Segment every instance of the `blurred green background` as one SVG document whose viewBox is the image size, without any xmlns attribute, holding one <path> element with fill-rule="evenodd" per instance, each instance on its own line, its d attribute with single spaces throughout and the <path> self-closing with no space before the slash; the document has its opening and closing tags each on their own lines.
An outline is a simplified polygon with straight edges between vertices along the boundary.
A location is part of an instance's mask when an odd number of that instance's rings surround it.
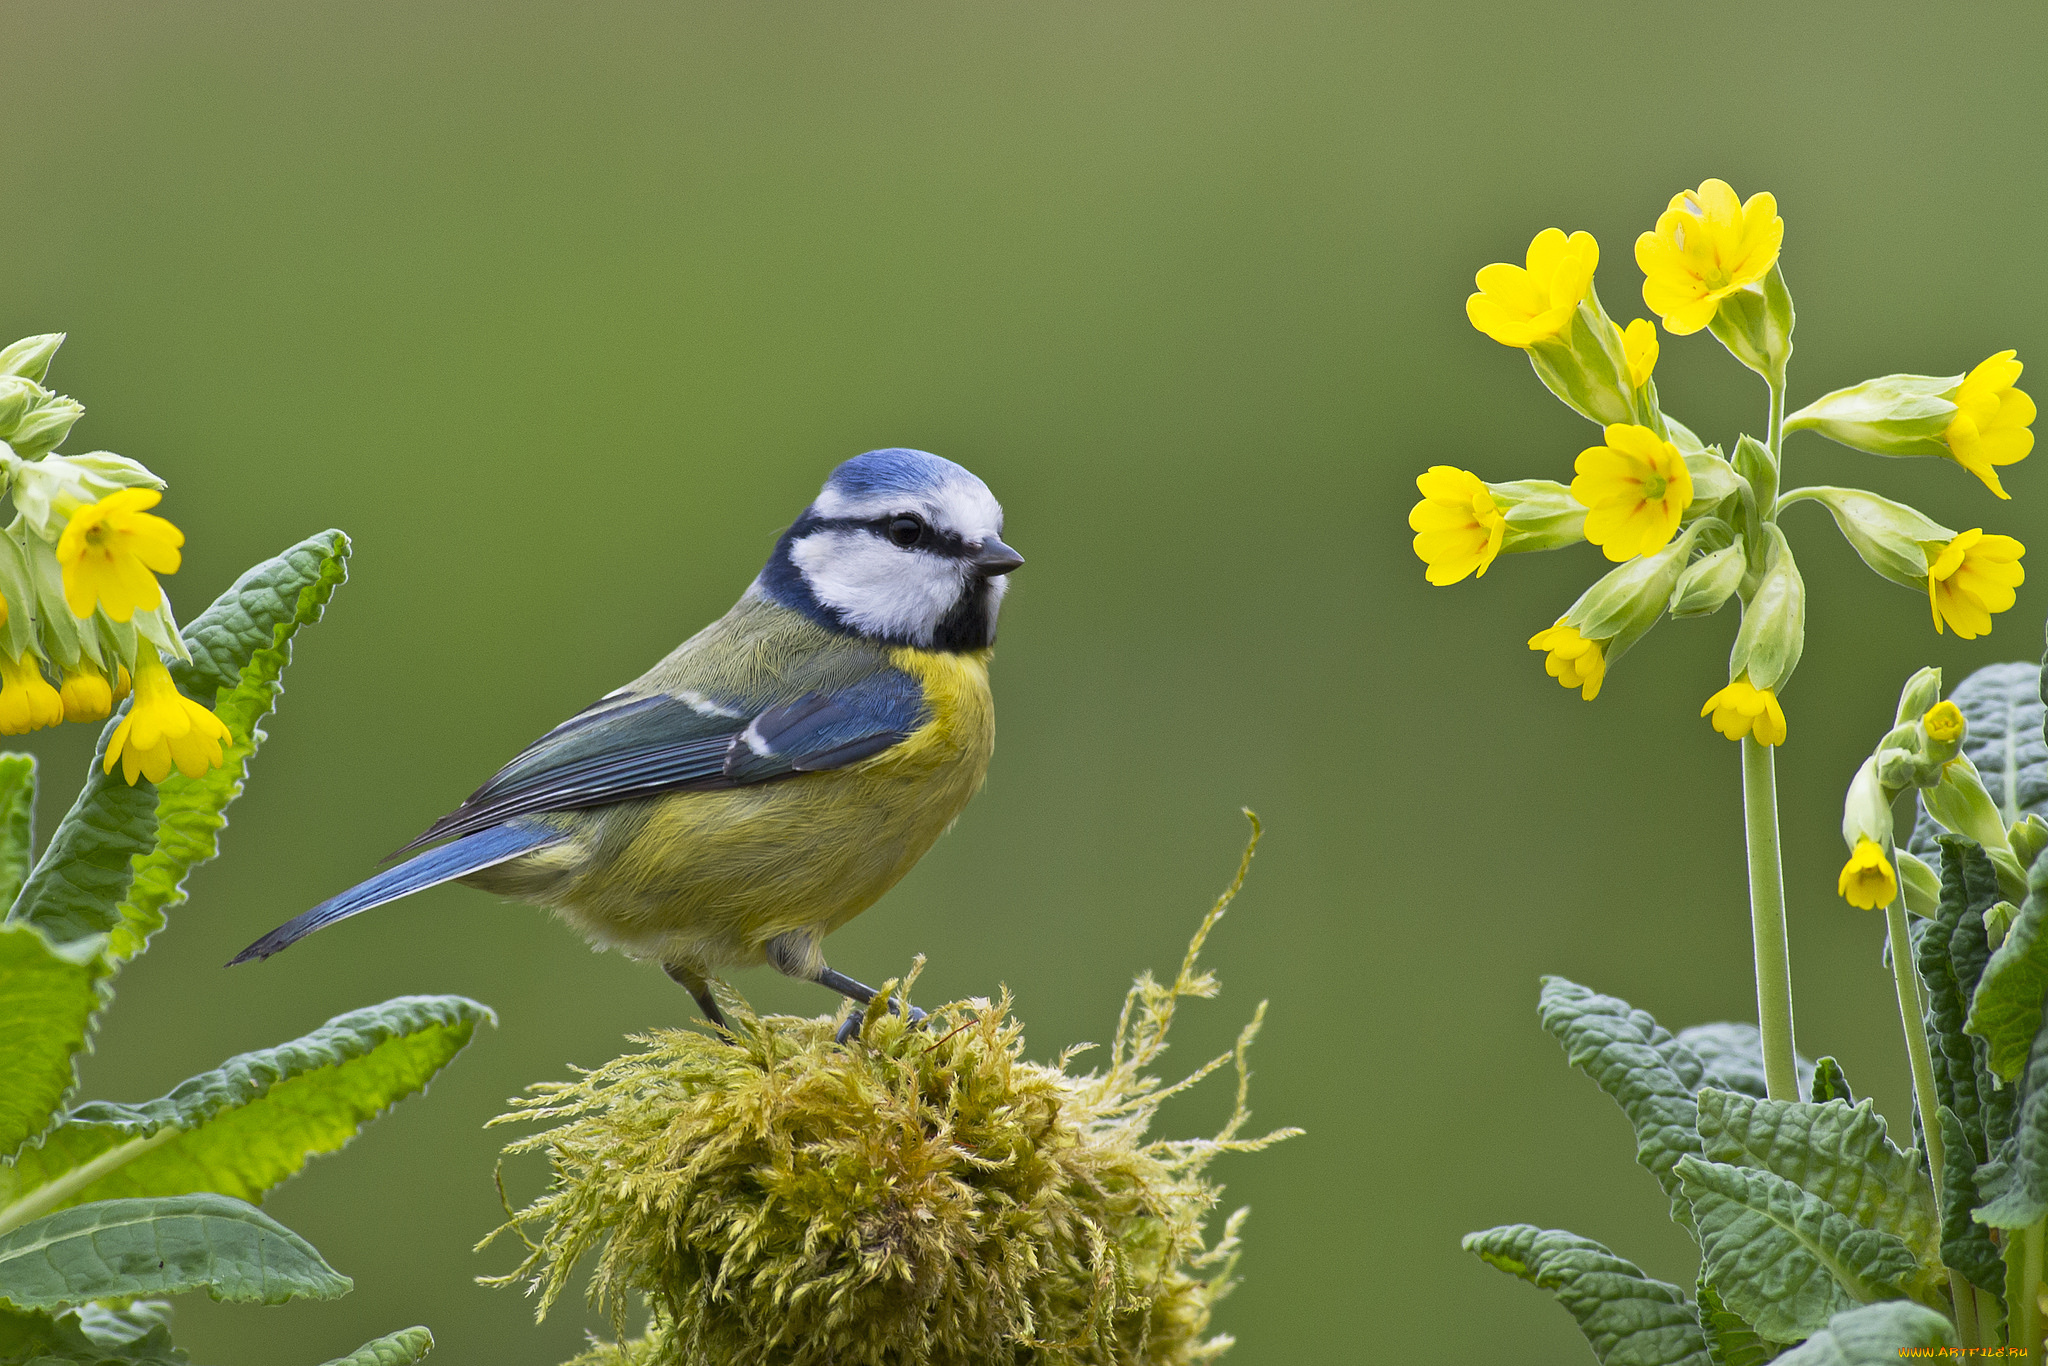
<svg viewBox="0 0 2048 1366">
<path fill-rule="evenodd" d="M 1170 964 L 1236 858 L 1247 803 L 1270 825 L 1251 887 L 1211 944 L 1226 995 L 1183 1014 L 1182 1062 L 1221 1048 L 1260 998 L 1274 1003 L 1254 1060 L 1257 1122 L 1306 1126 L 1306 1139 L 1214 1169 L 1252 1210 L 1241 1288 L 1220 1312 L 1240 1363 L 1587 1359 L 1563 1312 L 1457 1250 L 1464 1231 L 1511 1220 L 1574 1228 L 1685 1284 L 1694 1266 L 1617 1114 L 1535 1024 L 1536 974 L 1560 971 L 1682 1023 L 1752 1014 L 1734 749 L 1695 714 L 1722 674 L 1733 614 L 1660 628 L 1586 705 L 1551 682 L 1525 645 L 1604 565 L 1591 549 L 1498 562 L 1485 580 L 1430 590 L 1403 524 L 1417 471 L 1447 461 L 1496 479 L 1562 475 L 1595 434 L 1462 316 L 1473 272 L 1553 225 L 1597 234 L 1609 308 L 1641 315 L 1630 245 L 1673 192 L 1712 175 L 1779 195 L 1799 324 L 1793 402 L 1884 371 L 1959 372 L 2003 346 L 2044 362 L 2044 16 L 2038 4 L 1730 6 L 1274 3 L 353 4 L 17 5 L 0 59 L 14 115 L 0 328 L 72 333 L 53 375 L 90 410 L 67 448 L 120 450 L 162 472 L 189 550 L 172 592 L 188 618 L 249 563 L 329 524 L 356 538 L 355 577 L 305 643 L 224 851 L 123 988 L 85 1075 L 89 1095 L 138 1101 L 219 1060 L 399 992 L 467 992 L 503 1017 L 434 1087 L 268 1202 L 357 1282 L 348 1299 L 271 1309 L 186 1302 L 180 1335 L 201 1362 L 315 1362 L 413 1321 L 432 1324 L 447 1362 L 559 1362 L 600 1322 L 573 1302 L 535 1329 L 530 1301 L 471 1283 L 514 1258 L 469 1247 L 498 1221 L 487 1120 L 522 1086 L 613 1055 L 625 1034 L 695 1015 L 657 969 L 589 951 L 541 913 L 448 888 L 352 922 L 258 968 L 219 969 L 252 936 L 356 879 L 551 723 L 633 675 L 728 605 L 836 460 L 884 444 L 934 449 L 986 477 L 1024 554 L 996 666 L 1002 737 L 987 790 L 909 880 L 831 944 L 834 963 L 872 981 L 925 952 L 927 997 L 1016 991 L 1037 1057 L 1109 1033 L 1130 975 Z M 1788 519 L 1809 583 L 1811 632 L 1780 763 L 1801 1047 L 1834 1054 L 1899 1124 L 1907 1092 L 1877 920 L 1834 899 L 1840 793 L 1910 669 L 2035 656 L 2048 595 L 2040 570 L 1988 641 L 1934 635 L 1925 603 L 1869 575 L 1812 508 Z M 1878 462 L 1800 436 L 1793 481 L 1871 483 L 1951 524 L 2041 537 L 2048 460 L 2008 472 L 2009 504 L 1943 462 Z M 1763 424 L 1763 389 L 1706 337 L 1667 339 L 1658 378 L 1668 408 L 1722 443 Z M 30 741 L 46 762 L 45 829 L 69 798 L 92 736 L 72 726 Z M 764 1007 L 821 1011 L 820 994 L 756 971 L 738 984 Z M 1224 1082 L 1169 1114 L 1177 1133 L 1206 1131 L 1228 1106 Z"/>
</svg>

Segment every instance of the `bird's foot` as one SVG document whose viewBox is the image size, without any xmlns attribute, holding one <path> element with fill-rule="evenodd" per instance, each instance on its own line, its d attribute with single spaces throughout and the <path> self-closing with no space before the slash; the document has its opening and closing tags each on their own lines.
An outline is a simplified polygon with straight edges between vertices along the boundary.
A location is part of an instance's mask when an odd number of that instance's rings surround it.
<svg viewBox="0 0 2048 1366">
<path fill-rule="evenodd" d="M 835 1042 L 843 1046 L 860 1031 L 865 1018 L 866 1010 L 864 1006 L 852 1012 L 840 1025 L 835 1035 Z M 913 1027 L 921 1025 L 927 1017 L 927 1012 L 916 1006 L 909 1006 L 908 1011 L 908 1020 Z M 892 998 L 887 1004 L 891 1013 L 902 1013 L 902 1007 Z"/>
</svg>

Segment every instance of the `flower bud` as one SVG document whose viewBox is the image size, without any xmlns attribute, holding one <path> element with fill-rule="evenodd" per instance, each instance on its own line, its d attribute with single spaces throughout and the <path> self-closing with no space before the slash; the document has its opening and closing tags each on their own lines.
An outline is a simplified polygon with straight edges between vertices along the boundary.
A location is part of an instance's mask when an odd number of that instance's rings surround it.
<svg viewBox="0 0 2048 1366">
<path fill-rule="evenodd" d="M 1712 511 L 1727 499 L 1740 493 L 1742 482 L 1729 462 L 1713 450 L 1687 451 L 1674 439 L 1673 444 L 1680 449 L 1693 485 L 1693 498 L 1688 511 L 1689 516 L 1703 515 Z"/>
<path fill-rule="evenodd" d="M 38 406 L 32 407 L 4 438 L 16 454 L 25 459 L 31 459 L 52 449 L 63 441 L 84 412 L 83 405 L 68 397 L 52 395 Z"/>
<path fill-rule="evenodd" d="M 53 333 L 24 338 L 0 350 L 0 375 L 20 377 L 25 380 L 39 384 L 45 377 L 52 358 L 65 339 L 65 333 Z"/>
<path fill-rule="evenodd" d="M 2008 833 L 2008 838 L 2021 865 L 2031 870 L 2038 861 L 2043 849 L 2048 847 L 2048 825 L 2039 814 L 2029 814 L 2024 820 L 2014 823 Z"/>
<path fill-rule="evenodd" d="M 2027 876 L 2014 851 L 2001 812 L 1984 787 L 1979 773 L 1967 756 L 1958 756 L 1943 766 L 1939 782 L 1921 789 L 1921 802 L 1931 817 L 1949 831 L 1977 841 L 1997 869 L 2002 889 L 2010 898 L 2025 898 Z"/>
<path fill-rule="evenodd" d="M 1785 420 L 1784 431 L 1812 430 L 1842 445 L 1873 454 L 1898 457 L 1947 455 L 1942 436 L 1957 410 L 1954 398 L 1964 376 L 1889 375 L 1829 393 Z"/>
<path fill-rule="evenodd" d="M 14 504 L 37 536 L 54 544 L 61 536 L 71 515 L 80 507 L 94 503 L 121 489 L 132 487 L 164 488 L 164 482 L 136 461 L 103 451 L 75 456 L 50 455 L 36 461 L 0 461 L 12 472 Z"/>
<path fill-rule="evenodd" d="M 1952 701 L 1944 701 L 1934 705 L 1923 715 L 1919 723 L 1921 736 L 1920 753 L 1929 763 L 1944 764 L 1956 757 L 1967 732 L 1967 723 L 1959 707 Z"/>
<path fill-rule="evenodd" d="M 1759 511 L 1768 511 L 1776 500 L 1779 481 L 1777 464 L 1767 449 L 1753 438 L 1745 435 L 1738 440 L 1730 466 L 1748 483 Z"/>
<path fill-rule="evenodd" d="M 1957 534 L 1906 505 L 1860 489 L 1818 486 L 1791 490 L 1778 500 L 1780 511 L 1799 501 L 1817 501 L 1829 510 L 1845 538 L 1869 567 L 1892 582 L 1923 592 L 1927 591 L 1927 567 L 1931 560 L 1947 548 Z"/>
<path fill-rule="evenodd" d="M 4 599 L 7 609 L 0 623 L 0 658 L 18 658 L 34 652 L 36 638 L 37 600 L 22 545 L 13 535 L 0 532 L 0 599 Z"/>
<path fill-rule="evenodd" d="M 1678 577 L 1669 604 L 1669 613 L 1674 618 L 1687 618 L 1713 614 L 1737 591 L 1746 571 L 1745 551 L 1741 545 L 1735 544 L 1709 554 L 1687 566 Z"/>
<path fill-rule="evenodd" d="M 1719 524 L 1695 523 L 1663 550 L 1626 561 L 1591 586 L 1561 620 L 1587 639 L 1603 642 L 1605 661 L 1610 665 L 1662 617 L 1679 576 L 1706 526 Z"/>
<path fill-rule="evenodd" d="M 1777 692 L 1796 669 L 1803 647 L 1804 621 L 1804 585 L 1789 547 L 1777 525 L 1765 527 L 1769 540 L 1761 582 L 1744 607 L 1743 619 L 1731 654 L 1730 677 L 1746 676 L 1753 687 Z"/>
<path fill-rule="evenodd" d="M 1634 423 L 1638 420 L 1636 397 L 1620 332 L 1603 311 L 1590 282 L 1585 296 L 1565 326 L 1554 335 L 1528 344 L 1526 350 L 1537 376 L 1560 400 L 1597 424 Z"/>
<path fill-rule="evenodd" d="M 1938 912 L 1941 890 L 1939 875 L 1926 863 L 1903 848 L 1894 850 L 1894 857 L 1908 913 L 1924 917 L 1932 917 Z"/>
<path fill-rule="evenodd" d="M 1497 510 L 1505 516 L 1506 529 L 1500 553 L 1512 553 L 1551 550 L 1583 541 L 1583 529 L 1587 508 L 1572 497 L 1567 486 L 1550 480 L 1520 480 L 1486 486 Z"/>
<path fill-rule="evenodd" d="M 1892 798 L 1896 793 L 1888 793 L 1880 779 L 1878 758 L 1874 755 L 1861 764 L 1846 793 L 1841 830 L 1845 844 L 1853 851 L 1861 841 L 1873 841 L 1881 845 L 1893 838 Z"/>
<path fill-rule="evenodd" d="M 1939 667 L 1928 666 L 1919 670 L 1908 679 L 1902 690 L 1895 718 L 1895 725 L 1903 726 L 1920 718 L 1940 700 L 1942 687 L 1942 671 Z"/>
<path fill-rule="evenodd" d="M 17 427 L 32 405 L 45 391 L 29 380 L 10 376 L 0 376 L 0 433 L 11 432 Z"/>
<path fill-rule="evenodd" d="M 1709 329 L 1740 362 L 1775 383 L 1781 381 L 1793 347 L 1791 337 L 1796 316 L 1779 265 L 1775 263 L 1759 281 L 1723 296 Z"/>
</svg>

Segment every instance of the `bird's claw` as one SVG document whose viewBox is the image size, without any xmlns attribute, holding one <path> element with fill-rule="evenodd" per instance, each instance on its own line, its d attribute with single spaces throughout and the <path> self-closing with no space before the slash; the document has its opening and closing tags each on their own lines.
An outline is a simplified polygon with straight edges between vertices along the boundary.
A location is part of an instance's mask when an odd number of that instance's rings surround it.
<svg viewBox="0 0 2048 1366">
<path fill-rule="evenodd" d="M 860 1032 L 866 1013 L 866 1006 L 855 1010 L 841 1024 L 835 1034 L 835 1043 L 843 1045 Z M 927 1012 L 917 1006 L 909 1006 L 907 1019 L 913 1027 L 921 1025 L 927 1017 Z M 888 1002 L 890 1012 L 901 1013 L 902 1007 L 893 999 Z"/>
</svg>

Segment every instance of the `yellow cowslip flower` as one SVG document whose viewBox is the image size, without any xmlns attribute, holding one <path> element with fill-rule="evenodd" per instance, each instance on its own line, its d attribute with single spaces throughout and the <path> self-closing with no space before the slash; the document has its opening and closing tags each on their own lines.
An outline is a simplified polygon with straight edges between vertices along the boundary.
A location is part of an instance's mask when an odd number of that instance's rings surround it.
<svg viewBox="0 0 2048 1366">
<path fill-rule="evenodd" d="M 1710 325 L 1724 297 L 1762 279 L 1776 263 L 1785 227 L 1770 193 L 1760 193 L 1741 203 L 1728 183 L 1712 178 L 1673 197 L 1653 231 L 1640 235 L 1636 244 L 1636 261 L 1644 274 L 1643 299 L 1673 335 L 1690 335 Z"/>
<path fill-rule="evenodd" d="M 67 606 L 75 617 L 88 618 L 97 604 L 116 622 L 127 622 L 136 610 L 150 611 L 161 603 L 161 589 L 152 573 L 173 573 L 180 567 L 183 535 L 171 522 L 143 511 L 159 502 L 162 494 L 149 488 L 126 488 L 74 511 L 59 539 L 55 553 L 61 568 Z"/>
<path fill-rule="evenodd" d="M 1597 697 L 1604 678 L 1605 662 L 1603 642 L 1587 639 L 1560 618 L 1553 626 L 1534 635 L 1528 641 L 1529 649 L 1547 652 L 1546 671 L 1565 688 L 1580 688 L 1584 700 L 1590 701 Z"/>
<path fill-rule="evenodd" d="M 163 663 L 145 652 L 135 680 L 136 699 L 116 730 L 104 756 L 104 771 L 110 772 L 119 760 L 125 780 L 132 785 L 142 775 L 154 783 L 163 781 L 174 767 L 187 778 L 197 778 L 223 762 L 222 746 L 231 739 L 229 730 L 212 711 L 180 694 Z"/>
<path fill-rule="evenodd" d="M 1622 344 L 1632 386 L 1639 390 L 1651 376 L 1659 356 L 1660 350 L 1655 324 L 1646 319 L 1636 319 L 1621 331 Z"/>
<path fill-rule="evenodd" d="M 60 724 L 64 718 L 64 707 L 57 691 L 44 677 L 38 659 L 31 652 L 26 652 L 10 662 L 0 658 L 0 734 L 17 735 Z"/>
<path fill-rule="evenodd" d="M 1450 585 L 1474 573 L 1482 577 L 1501 548 L 1507 525 L 1503 513 L 1498 509 L 1485 483 L 1468 471 L 1445 465 L 1436 465 L 1417 478 L 1416 483 L 1424 498 L 1411 509 L 1408 523 L 1416 533 L 1412 547 L 1427 566 L 1426 578 L 1432 585 Z"/>
<path fill-rule="evenodd" d="M 1890 904 L 1897 895 L 1897 882 L 1894 870 L 1877 841 L 1865 838 L 1859 840 L 1838 878 L 1838 893 L 1853 906 L 1862 909 L 1880 909 Z"/>
<path fill-rule="evenodd" d="M 114 700 L 112 687 L 105 675 L 88 661 L 81 660 L 77 668 L 66 673 L 60 691 L 65 721 L 81 722 L 105 720 L 111 713 Z"/>
<path fill-rule="evenodd" d="M 1927 579 L 1933 620 L 1939 634 L 1945 622 L 1962 639 L 1972 639 L 1992 629 L 1991 615 L 2011 608 L 2016 600 L 2015 589 L 2025 580 L 2021 560 L 2025 548 L 2015 537 L 1985 534 L 1981 529 L 1972 529 L 1955 536 L 1928 564 Z"/>
<path fill-rule="evenodd" d="M 1588 448 L 1578 456 L 1570 491 L 1574 499 L 1589 509 L 1584 532 L 1586 539 L 1600 547 L 1609 560 L 1618 562 L 1657 551 L 1669 542 L 1693 496 L 1692 479 L 1680 452 L 1645 426 L 1613 423 L 1605 428 L 1605 445 Z"/>
<path fill-rule="evenodd" d="M 1714 728 L 1733 741 L 1752 735 L 1759 744 L 1775 746 L 1783 743 L 1788 732 L 1785 715 L 1773 691 L 1754 687 L 1745 674 L 1711 696 L 1701 709 L 1701 716 L 1711 716 Z"/>
<path fill-rule="evenodd" d="M 1941 437 L 1955 461 L 1983 482 L 1998 498 L 2009 499 L 1994 467 L 2016 463 L 2029 455 L 2034 441 L 2030 426 L 2036 415 L 2036 405 L 2027 394 L 2013 387 L 2024 369 L 2012 349 L 1991 356 L 1974 368 L 1965 378 L 1953 398 L 1957 411 Z"/>
<path fill-rule="evenodd" d="M 1950 699 L 1937 704 L 1923 714 L 1922 723 L 1929 738 L 1941 744 L 1952 744 L 1962 737 L 1966 728 L 1966 719 L 1958 706 Z"/>
<path fill-rule="evenodd" d="M 1468 297 L 1467 314 L 1474 327 L 1502 344 L 1522 348 L 1553 337 L 1566 328 L 1590 286 L 1599 257 L 1596 240 L 1583 230 L 1567 236 L 1561 229 L 1549 228 L 1536 235 L 1526 252 L 1526 267 L 1499 262 L 1482 268 L 1475 277 L 1479 292 Z"/>
</svg>

